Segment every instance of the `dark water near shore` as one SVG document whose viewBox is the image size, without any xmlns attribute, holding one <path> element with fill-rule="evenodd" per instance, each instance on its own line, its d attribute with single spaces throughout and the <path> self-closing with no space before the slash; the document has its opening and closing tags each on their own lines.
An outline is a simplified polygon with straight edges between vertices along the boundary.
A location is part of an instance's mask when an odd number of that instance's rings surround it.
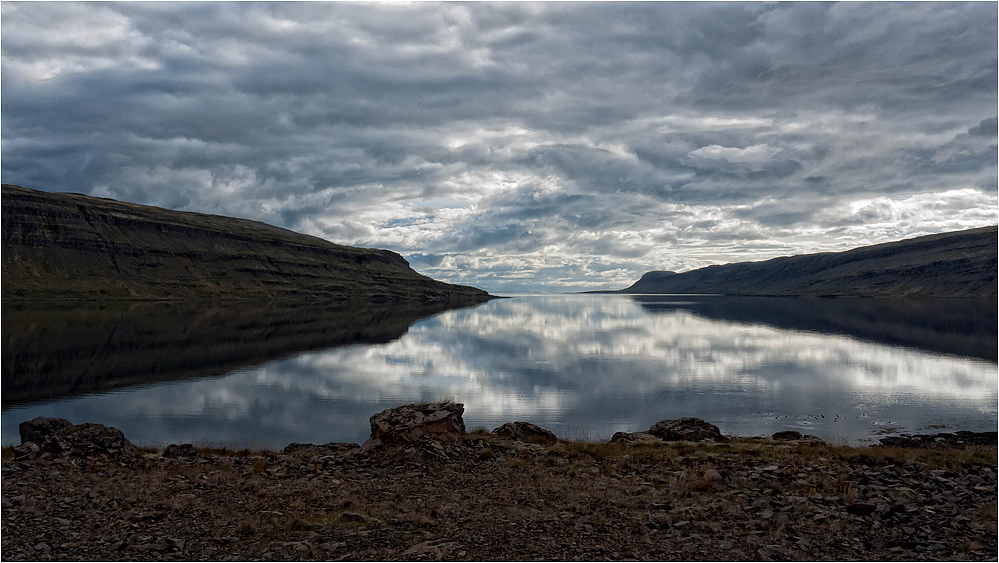
<svg viewBox="0 0 999 563">
<path fill-rule="evenodd" d="M 278 448 L 292 442 L 364 441 L 370 415 L 388 407 L 452 396 L 465 404 L 466 426 L 490 428 L 515 419 L 535 422 L 566 438 L 605 439 L 616 431 L 642 431 L 660 419 L 696 416 L 717 424 L 726 435 L 764 435 L 791 428 L 836 442 L 865 443 L 890 433 L 996 429 L 997 422 L 996 301 L 734 298 L 703 296 L 534 295 L 495 300 L 470 308 L 441 311 L 440 307 L 154 304 L 65 306 L 3 304 L 2 443 L 18 444 L 17 423 L 40 415 L 118 426 L 136 444 L 195 443 Z"/>
</svg>

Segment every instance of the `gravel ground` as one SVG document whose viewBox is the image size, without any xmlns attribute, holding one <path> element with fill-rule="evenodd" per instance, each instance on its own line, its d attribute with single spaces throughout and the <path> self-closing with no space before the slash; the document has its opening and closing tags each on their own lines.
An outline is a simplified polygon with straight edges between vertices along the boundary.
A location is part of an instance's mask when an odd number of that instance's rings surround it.
<svg viewBox="0 0 999 563">
<path fill-rule="evenodd" d="M 457 444 L 431 442 L 362 452 L 355 444 L 293 445 L 278 453 L 177 448 L 168 453 L 144 449 L 137 461 L 53 458 L 14 463 L 8 448 L 2 467 L 2 559 L 20 560 L 997 560 L 996 447 L 973 446 L 967 449 L 879 447 L 854 448 L 764 439 L 733 439 L 722 443 L 600 444 L 561 441 L 553 446 L 516 442 L 479 431 Z"/>
</svg>

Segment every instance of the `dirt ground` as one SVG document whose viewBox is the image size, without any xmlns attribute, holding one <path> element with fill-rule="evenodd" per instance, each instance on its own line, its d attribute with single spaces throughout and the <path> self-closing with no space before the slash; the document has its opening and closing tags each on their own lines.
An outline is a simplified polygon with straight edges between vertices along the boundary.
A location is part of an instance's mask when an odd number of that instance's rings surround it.
<svg viewBox="0 0 999 563">
<path fill-rule="evenodd" d="M 146 449 L 136 461 L 55 458 L 14 463 L 8 448 L 2 467 L 2 559 L 7 560 L 816 560 L 997 560 L 997 448 L 935 449 L 889 447 L 853 448 L 765 439 L 735 439 L 722 443 L 599 444 L 561 441 L 554 445 L 512 442 L 480 430 L 456 445 L 433 441 L 363 452 L 356 445 L 290 446 L 281 453 L 200 449 L 169 453 Z"/>
</svg>

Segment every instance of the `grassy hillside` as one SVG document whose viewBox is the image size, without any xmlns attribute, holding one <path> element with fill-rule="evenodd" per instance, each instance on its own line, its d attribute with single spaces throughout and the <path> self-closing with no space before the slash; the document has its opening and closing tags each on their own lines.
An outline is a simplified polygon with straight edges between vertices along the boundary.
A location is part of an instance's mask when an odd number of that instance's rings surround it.
<svg viewBox="0 0 999 563">
<path fill-rule="evenodd" d="M 844 252 L 783 257 L 759 262 L 747 262 L 713 266 L 682 273 L 655 271 L 646 273 L 638 282 L 620 292 L 627 293 L 702 293 L 767 296 L 970 297 L 995 297 L 997 293 L 997 226 L 933 235 L 859 248 Z"/>
<path fill-rule="evenodd" d="M 76 194 L 43 192 L 10 185 L 2 185 L 2 293 L 4 299 L 360 299 L 376 301 L 440 301 L 464 304 L 487 300 L 488 294 L 475 288 L 442 283 L 416 273 L 402 257 L 391 251 L 344 246 L 255 221 L 212 215 L 177 211 Z"/>
</svg>

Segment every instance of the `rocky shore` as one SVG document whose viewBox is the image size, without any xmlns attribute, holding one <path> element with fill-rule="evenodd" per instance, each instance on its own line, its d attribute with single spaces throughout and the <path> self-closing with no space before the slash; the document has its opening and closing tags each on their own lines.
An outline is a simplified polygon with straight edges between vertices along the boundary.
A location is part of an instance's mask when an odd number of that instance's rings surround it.
<svg viewBox="0 0 999 563">
<path fill-rule="evenodd" d="M 2 559 L 7 560 L 993 560 L 997 558 L 996 433 L 910 437 L 867 449 L 836 446 L 792 432 L 765 438 L 723 437 L 716 427 L 698 419 L 663 420 L 645 432 L 619 433 L 608 443 L 570 442 L 530 423 L 513 422 L 492 431 L 465 431 L 462 404 L 445 402 L 400 407 L 371 416 L 372 436 L 365 444 L 291 444 L 280 452 L 220 450 L 173 444 L 162 451 L 136 447 L 114 428 L 39 418 L 21 425 L 22 445 L 4 449 L 2 469 Z"/>
</svg>

